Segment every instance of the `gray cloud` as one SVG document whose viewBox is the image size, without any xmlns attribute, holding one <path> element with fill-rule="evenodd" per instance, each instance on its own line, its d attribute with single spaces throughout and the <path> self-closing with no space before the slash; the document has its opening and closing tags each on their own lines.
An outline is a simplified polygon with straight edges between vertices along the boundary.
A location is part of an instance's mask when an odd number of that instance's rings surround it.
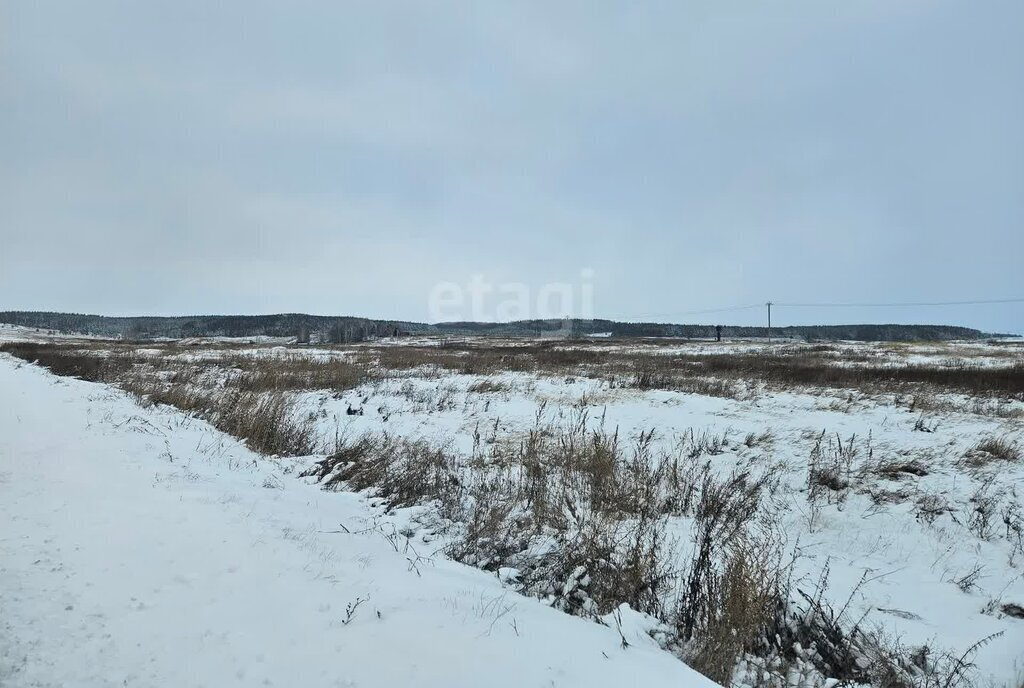
<svg viewBox="0 0 1024 688">
<path fill-rule="evenodd" d="M 1018 2 L 802 2 L 773 7 L 743 3 L 411 3 L 6 3 L 0 11 L 0 291 L 3 307 L 120 313 L 307 311 L 425 319 L 430 288 L 440 281 L 467 282 L 474 274 L 533 285 L 576 279 L 581 268 L 593 267 L 597 315 L 613 317 L 671 316 L 691 310 L 765 301 L 864 302 L 937 301 L 1020 296 L 1024 231 L 1024 48 L 1017 35 L 1024 9 Z M 924 309 L 779 310 L 780 322 L 933 321 L 1024 332 L 1024 305 Z M 722 314 L 726 321 L 755 322 L 761 313 Z"/>
</svg>

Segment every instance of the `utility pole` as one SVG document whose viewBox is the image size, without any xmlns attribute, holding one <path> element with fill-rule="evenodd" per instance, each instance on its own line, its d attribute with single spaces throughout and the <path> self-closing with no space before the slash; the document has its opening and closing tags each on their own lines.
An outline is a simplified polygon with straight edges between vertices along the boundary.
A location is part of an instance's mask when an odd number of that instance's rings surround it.
<svg viewBox="0 0 1024 688">
<path fill-rule="evenodd" d="M 771 341 L 771 308 L 773 304 L 771 301 L 766 303 L 767 309 L 767 318 L 768 334 L 768 338 L 769 344 Z"/>
</svg>

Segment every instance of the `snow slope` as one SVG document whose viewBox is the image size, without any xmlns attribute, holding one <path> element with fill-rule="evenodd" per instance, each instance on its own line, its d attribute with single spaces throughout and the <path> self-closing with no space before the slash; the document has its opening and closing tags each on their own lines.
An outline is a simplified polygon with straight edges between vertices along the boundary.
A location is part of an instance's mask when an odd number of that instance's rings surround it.
<svg viewBox="0 0 1024 688">
<path fill-rule="evenodd" d="M 165 409 L 142 409 L 123 394 L 100 385 L 55 376 L 0 353 L 0 685 L 7 686 L 419 686 L 707 686 L 714 685 L 656 647 L 627 616 L 622 631 L 630 646 L 624 648 L 619 630 L 570 617 L 506 590 L 489 574 L 432 556 L 423 542 L 408 547 L 404 537 L 375 522 L 373 509 L 358 495 L 324 492 L 289 475 L 294 464 L 261 459 L 204 423 Z"/>
</svg>

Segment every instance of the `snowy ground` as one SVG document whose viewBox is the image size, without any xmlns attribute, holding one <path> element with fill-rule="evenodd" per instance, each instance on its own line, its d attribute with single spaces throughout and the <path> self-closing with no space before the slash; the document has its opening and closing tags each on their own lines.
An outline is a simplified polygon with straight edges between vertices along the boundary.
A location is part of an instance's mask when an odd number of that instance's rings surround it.
<svg viewBox="0 0 1024 688">
<path fill-rule="evenodd" d="M 481 686 L 696 686 L 712 684 L 654 645 L 628 612 L 621 617 L 626 649 L 618 630 L 571 617 L 505 589 L 493 575 L 432 556 L 425 542 L 408 543 L 357 494 L 324 492 L 291 476 L 292 461 L 262 459 L 205 423 L 164 408 L 141 409 L 124 394 L 101 385 L 63 378 L 0 354 L 0 664 L 0 686 Z"/>
<path fill-rule="evenodd" d="M 4 323 L 0 323 L 0 342 L 15 341 L 31 341 L 46 342 L 60 340 L 78 340 L 83 341 L 96 338 L 85 335 L 77 335 L 71 336 L 62 335 L 52 330 L 46 330 L 39 328 L 32 328 Z"/>
<path fill-rule="evenodd" d="M 929 646 L 935 654 L 946 650 L 957 656 L 978 641 L 999 634 L 972 655 L 978 685 L 1018 687 L 1024 678 L 1024 620 L 1001 613 L 1004 604 L 1024 609 L 1024 552 L 1020 540 L 1021 505 L 1024 494 L 1024 465 L 997 461 L 975 469 L 964 467 L 964 458 L 985 437 L 1005 437 L 1024 447 L 1024 421 L 951 411 L 923 414 L 891 404 L 892 400 L 854 394 L 840 397 L 796 392 L 767 392 L 747 401 L 670 392 L 613 389 L 596 380 L 562 380 L 518 374 L 493 377 L 505 384 L 501 392 L 469 392 L 477 376 L 448 375 L 439 381 L 415 379 L 366 385 L 341 396 L 307 394 L 306 405 L 326 417 L 338 419 L 344 435 L 354 436 L 383 427 L 395 434 L 432 440 L 469 455 L 476 433 L 531 428 L 542 402 L 549 418 L 582 406 L 625 439 L 654 428 L 659 444 L 669 446 L 692 433 L 729 438 L 730 446 L 711 459 L 720 474 L 779 462 L 785 467 L 779 510 L 787 545 L 799 551 L 794 573 L 809 591 L 827 564 L 830 571 L 828 597 L 838 610 L 849 599 L 848 618 L 870 625 L 905 648 Z M 810 506 L 806 491 L 808 457 L 822 432 L 829 443 L 854 443 L 851 484 L 841 502 Z M 917 461 L 928 474 L 878 474 L 875 467 Z M 978 537 L 977 508 L 986 499 L 992 522 L 987 537 Z M 773 437 L 763 446 L 746 447 L 743 438 L 767 432 Z M 345 408 L 355 405 L 366 410 L 365 416 L 345 416 Z M 680 539 L 688 539 L 690 522 L 675 524 Z M 940 504 L 943 511 L 931 522 L 925 507 Z M 921 418 L 927 431 L 914 429 Z"/>
<path fill-rule="evenodd" d="M 113 388 L 54 376 L 0 354 L 0 510 L 12 526 L 0 533 L 0 654 L 13 686 L 61 684 L 59 671 L 79 672 L 97 655 L 96 674 L 112 683 L 192 685 L 299 681 L 302 685 L 477 685 L 507 680 L 510 685 L 694 684 L 704 680 L 654 644 L 644 631 L 652 621 L 629 611 L 600 625 L 569 618 L 519 595 L 492 576 L 434 556 L 439 544 L 422 509 L 390 512 L 348 492 L 325 493 L 295 476 L 319 457 L 263 458 L 197 420 L 166 410 L 142 409 Z M 714 474 L 778 470 L 781 482 L 767 504 L 799 588 L 812 592 L 823 571 L 830 571 L 825 600 L 909 655 L 926 646 L 931 657 L 958 656 L 979 641 L 989 639 L 967 655 L 972 686 L 1020 688 L 1024 679 L 1024 545 L 1024 464 L 976 450 L 988 438 L 1024 450 L 1024 403 L 939 390 L 921 395 L 894 394 L 876 386 L 859 390 L 747 385 L 742 395 L 709 396 L 668 389 L 635 389 L 619 379 L 547 371 L 470 374 L 428 367 L 380 371 L 352 389 L 290 392 L 301 418 L 313 419 L 325 454 L 335 438 L 384 433 L 424 442 L 457 456 L 468 483 L 494 440 L 517 443 L 531 429 L 550 432 L 583 414 L 629 443 L 649 432 L 657 452 L 702 435 L 726 442 L 700 458 Z M 829 347 L 834 364 L 996 368 L 1022 365 L 1020 342 L 935 344 L 836 344 Z M 196 377 L 192 384 L 219 389 L 238 359 L 352 361 L 362 366 L 374 347 L 290 347 L 276 341 L 225 349 L 231 342 L 196 342 L 176 350 L 147 347 L 134 351 L 160 361 L 208 366 L 217 374 Z M 816 344 L 748 342 L 644 344 L 647 354 L 812 353 Z M 808 487 L 809 461 L 819 443 L 826 456 L 843 454 L 843 486 L 812 501 Z M 683 567 L 689 559 L 694 522 L 686 515 L 665 519 Z M 555 346 L 630 353 L 638 344 L 591 342 Z M 380 350 L 439 340 L 378 343 Z M 826 677 L 805 675 L 803 685 L 820 685 Z M 346 608 L 362 599 L 348 624 Z"/>
</svg>

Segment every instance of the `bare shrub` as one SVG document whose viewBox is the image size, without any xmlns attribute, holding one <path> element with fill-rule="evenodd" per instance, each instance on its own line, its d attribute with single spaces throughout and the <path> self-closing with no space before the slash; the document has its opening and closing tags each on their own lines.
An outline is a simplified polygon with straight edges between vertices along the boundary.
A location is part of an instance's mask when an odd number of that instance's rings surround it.
<svg viewBox="0 0 1024 688">
<path fill-rule="evenodd" d="M 686 660 L 692 667 L 719 684 L 729 685 L 738 662 L 745 653 L 756 649 L 767 630 L 781 602 L 781 569 L 772 549 L 744 543 L 732 551 L 725 563 L 723 572 L 712 588 L 713 598 L 709 600 L 706 625 L 686 649 Z"/>
<path fill-rule="evenodd" d="M 807 494 L 810 502 L 817 503 L 823 499 L 830 504 L 841 504 L 845 501 L 847 492 L 851 484 L 852 463 L 858 454 L 855 434 L 844 443 L 838 434 L 833 438 L 823 431 L 818 437 L 811 451 L 808 466 Z"/>
<path fill-rule="evenodd" d="M 1005 529 L 1005 537 L 1011 545 L 1010 563 L 1012 566 L 1017 556 L 1024 556 L 1024 511 L 1019 502 L 1011 502 L 1004 507 L 1002 514 L 1002 518 Z"/>
<path fill-rule="evenodd" d="M 927 493 L 920 496 L 916 503 L 916 517 L 921 520 L 930 525 L 934 523 L 940 516 L 947 513 L 951 513 L 953 509 L 946 499 L 940 494 Z"/>
<path fill-rule="evenodd" d="M 709 473 L 705 476 L 695 513 L 694 534 L 695 548 L 688 570 L 676 618 L 676 622 L 682 642 L 690 642 L 695 633 L 712 628 L 715 623 L 719 585 L 719 575 L 716 568 L 720 553 L 729 549 L 744 534 L 746 524 L 752 521 L 757 513 L 763 491 L 774 476 L 767 475 L 758 480 L 751 480 L 746 473 L 735 473 L 722 482 Z"/>
<path fill-rule="evenodd" d="M 671 387 L 673 382 L 673 378 L 667 371 L 655 365 L 649 359 L 648 361 L 638 362 L 633 373 L 632 386 L 638 389 L 644 390 L 655 389 L 667 389 Z"/>
<path fill-rule="evenodd" d="M 995 520 L 998 504 L 997 498 L 989 492 L 994 481 L 989 477 L 977 488 L 970 498 L 970 502 L 972 506 L 968 521 L 968 529 L 980 539 L 986 540 L 993 536 Z"/>
<path fill-rule="evenodd" d="M 476 481 L 469 487 L 464 514 L 465 530 L 449 547 L 447 552 L 453 559 L 488 570 L 495 570 L 528 548 L 531 529 L 514 487 L 500 477 Z"/>
<path fill-rule="evenodd" d="M 897 686 L 908 686 L 905 673 L 899 663 L 879 641 L 862 628 L 862 619 L 854 621 L 846 618 L 850 603 L 865 579 L 856 586 L 843 606 L 837 611 L 826 601 L 825 594 L 829 585 L 829 567 L 827 562 L 810 593 L 795 586 L 788 594 L 794 594 L 803 603 L 778 607 L 767 641 L 780 658 L 789 662 L 810 661 L 822 675 L 846 684 L 863 684 Z M 810 652 L 802 656 L 797 654 L 797 648 L 809 648 Z"/>
<path fill-rule="evenodd" d="M 640 519 L 636 521 L 620 521 L 601 514 L 582 515 L 567 531 L 556 536 L 557 546 L 533 561 L 524 579 L 525 591 L 552 598 L 556 607 L 573 614 L 595 616 L 610 612 L 624 602 L 639 611 L 664 618 L 663 601 L 675 579 L 676 573 L 669 564 L 674 558 L 665 539 L 663 521 L 654 519 Z"/>
</svg>

